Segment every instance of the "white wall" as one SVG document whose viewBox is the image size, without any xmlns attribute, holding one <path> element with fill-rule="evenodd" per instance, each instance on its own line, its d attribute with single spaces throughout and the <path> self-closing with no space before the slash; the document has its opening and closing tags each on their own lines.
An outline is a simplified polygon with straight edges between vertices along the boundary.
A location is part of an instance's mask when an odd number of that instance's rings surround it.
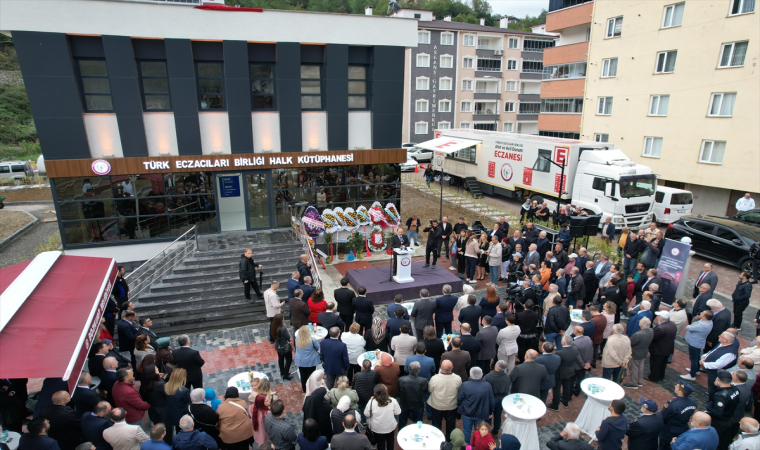
<svg viewBox="0 0 760 450">
<path fill-rule="evenodd" d="M 226 112 L 200 112 L 199 116 L 202 150 L 202 154 L 206 155 L 215 154 L 231 154 L 230 134 L 228 116 Z"/>
<path fill-rule="evenodd" d="M 372 149 L 371 111 L 356 111 L 354 112 L 349 112 L 348 119 L 348 149 L 354 149 L 358 148 L 365 149 Z"/>
<path fill-rule="evenodd" d="M 114 258 L 118 264 L 136 261 L 145 261 L 151 258 L 170 244 L 170 242 L 155 242 L 153 243 L 122 245 L 76 249 L 66 249 L 65 253 L 68 255 L 81 256 Z"/>
<path fill-rule="evenodd" d="M 115 157 L 123 157 L 123 152 L 120 139 L 120 135 L 117 120 L 115 114 L 84 114 L 85 127 L 92 158 Z"/>
<path fill-rule="evenodd" d="M 515 125 L 515 132 L 518 132 L 522 134 L 527 134 L 538 135 L 538 122 L 520 122 Z"/>
<path fill-rule="evenodd" d="M 561 46 L 574 44 L 587 41 L 588 31 L 591 25 L 587 24 L 569 28 L 562 30 L 556 44 L 557 47 Z"/>
<path fill-rule="evenodd" d="M 149 155 L 154 157 L 166 155 L 167 154 L 175 156 L 179 156 L 174 115 L 170 112 L 165 113 L 147 113 L 143 114 L 143 118 Z"/>
<path fill-rule="evenodd" d="M 280 133 L 280 128 L 279 113 L 257 112 L 252 114 L 253 141 L 254 151 L 257 153 L 266 151 L 277 152 L 281 152 Z"/>
<path fill-rule="evenodd" d="M 327 139 L 327 112 L 304 112 L 302 115 L 302 147 L 303 151 L 308 151 L 312 149 L 327 150 L 328 146 Z"/>
<path fill-rule="evenodd" d="M 528 94 L 540 94 L 541 81 L 535 82 L 531 82 L 521 81 L 521 82 L 523 86 L 523 91 L 519 93 Z"/>
<path fill-rule="evenodd" d="M 730 202 L 730 190 L 717 188 L 716 187 L 691 184 L 685 188 L 691 191 L 694 199 L 693 214 L 707 214 L 723 216 L 726 214 L 727 207 Z"/>
</svg>

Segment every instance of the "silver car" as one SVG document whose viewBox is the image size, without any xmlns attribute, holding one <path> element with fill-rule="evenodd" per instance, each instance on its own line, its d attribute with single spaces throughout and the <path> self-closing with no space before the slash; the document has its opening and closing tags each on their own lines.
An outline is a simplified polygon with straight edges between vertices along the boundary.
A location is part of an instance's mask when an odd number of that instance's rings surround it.
<svg viewBox="0 0 760 450">
<path fill-rule="evenodd" d="M 0 179 L 15 180 L 17 179 L 30 178 L 34 176 L 33 170 L 30 164 L 24 161 L 5 161 L 0 163 Z"/>
</svg>

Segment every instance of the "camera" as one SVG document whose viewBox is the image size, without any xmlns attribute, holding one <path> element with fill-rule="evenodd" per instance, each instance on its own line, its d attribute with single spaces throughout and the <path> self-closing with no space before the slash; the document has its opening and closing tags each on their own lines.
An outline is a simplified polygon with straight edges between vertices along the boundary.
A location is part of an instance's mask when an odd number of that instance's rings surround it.
<svg viewBox="0 0 760 450">
<path fill-rule="evenodd" d="M 507 288 L 507 300 L 514 302 L 522 303 L 523 294 L 524 290 L 520 284 L 516 284 Z"/>
<path fill-rule="evenodd" d="M 433 221 L 433 219 L 429 219 L 429 224 L 432 225 Z"/>
</svg>

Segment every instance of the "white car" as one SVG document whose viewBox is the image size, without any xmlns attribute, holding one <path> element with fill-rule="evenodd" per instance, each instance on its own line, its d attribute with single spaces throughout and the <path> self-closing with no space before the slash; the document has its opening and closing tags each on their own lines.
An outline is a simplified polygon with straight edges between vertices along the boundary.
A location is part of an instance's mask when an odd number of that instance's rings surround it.
<svg viewBox="0 0 760 450">
<path fill-rule="evenodd" d="M 434 152 L 417 147 L 413 147 L 408 149 L 407 150 L 407 155 L 408 159 L 412 159 L 422 163 L 424 161 L 429 162 L 432 160 L 433 153 Z"/>
<path fill-rule="evenodd" d="M 693 204 L 693 197 L 691 192 L 679 189 L 662 186 L 656 186 L 655 201 L 653 208 L 653 220 L 657 223 L 669 224 L 677 221 L 683 216 L 692 214 Z"/>
<path fill-rule="evenodd" d="M 403 172 L 412 172 L 414 171 L 416 166 L 417 166 L 417 161 L 416 161 L 412 159 L 408 159 L 405 163 L 401 163 L 400 166 L 400 171 Z"/>
</svg>

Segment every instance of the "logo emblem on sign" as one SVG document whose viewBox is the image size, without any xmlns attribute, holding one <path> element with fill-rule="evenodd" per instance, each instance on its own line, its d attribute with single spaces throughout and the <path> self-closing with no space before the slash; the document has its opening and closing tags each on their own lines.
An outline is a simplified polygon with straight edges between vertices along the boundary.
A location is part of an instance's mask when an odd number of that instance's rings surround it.
<svg viewBox="0 0 760 450">
<path fill-rule="evenodd" d="M 411 258 L 405 257 L 403 258 L 402 258 L 400 262 L 402 266 L 408 266 L 411 262 Z"/>
<path fill-rule="evenodd" d="M 109 173 L 111 169 L 111 165 L 107 160 L 99 159 L 92 162 L 91 167 L 94 173 L 98 175 L 105 175 Z"/>
<path fill-rule="evenodd" d="M 442 167 L 443 163 L 443 158 L 441 156 L 437 156 L 436 159 L 436 166 L 441 167 Z"/>
<path fill-rule="evenodd" d="M 671 250 L 671 254 L 675 257 L 676 257 L 680 254 L 680 250 L 678 248 L 674 248 Z"/>
<path fill-rule="evenodd" d="M 509 182 L 512 178 L 513 174 L 513 170 L 510 164 L 506 163 L 502 165 L 501 170 L 501 176 L 503 180 Z"/>
</svg>

